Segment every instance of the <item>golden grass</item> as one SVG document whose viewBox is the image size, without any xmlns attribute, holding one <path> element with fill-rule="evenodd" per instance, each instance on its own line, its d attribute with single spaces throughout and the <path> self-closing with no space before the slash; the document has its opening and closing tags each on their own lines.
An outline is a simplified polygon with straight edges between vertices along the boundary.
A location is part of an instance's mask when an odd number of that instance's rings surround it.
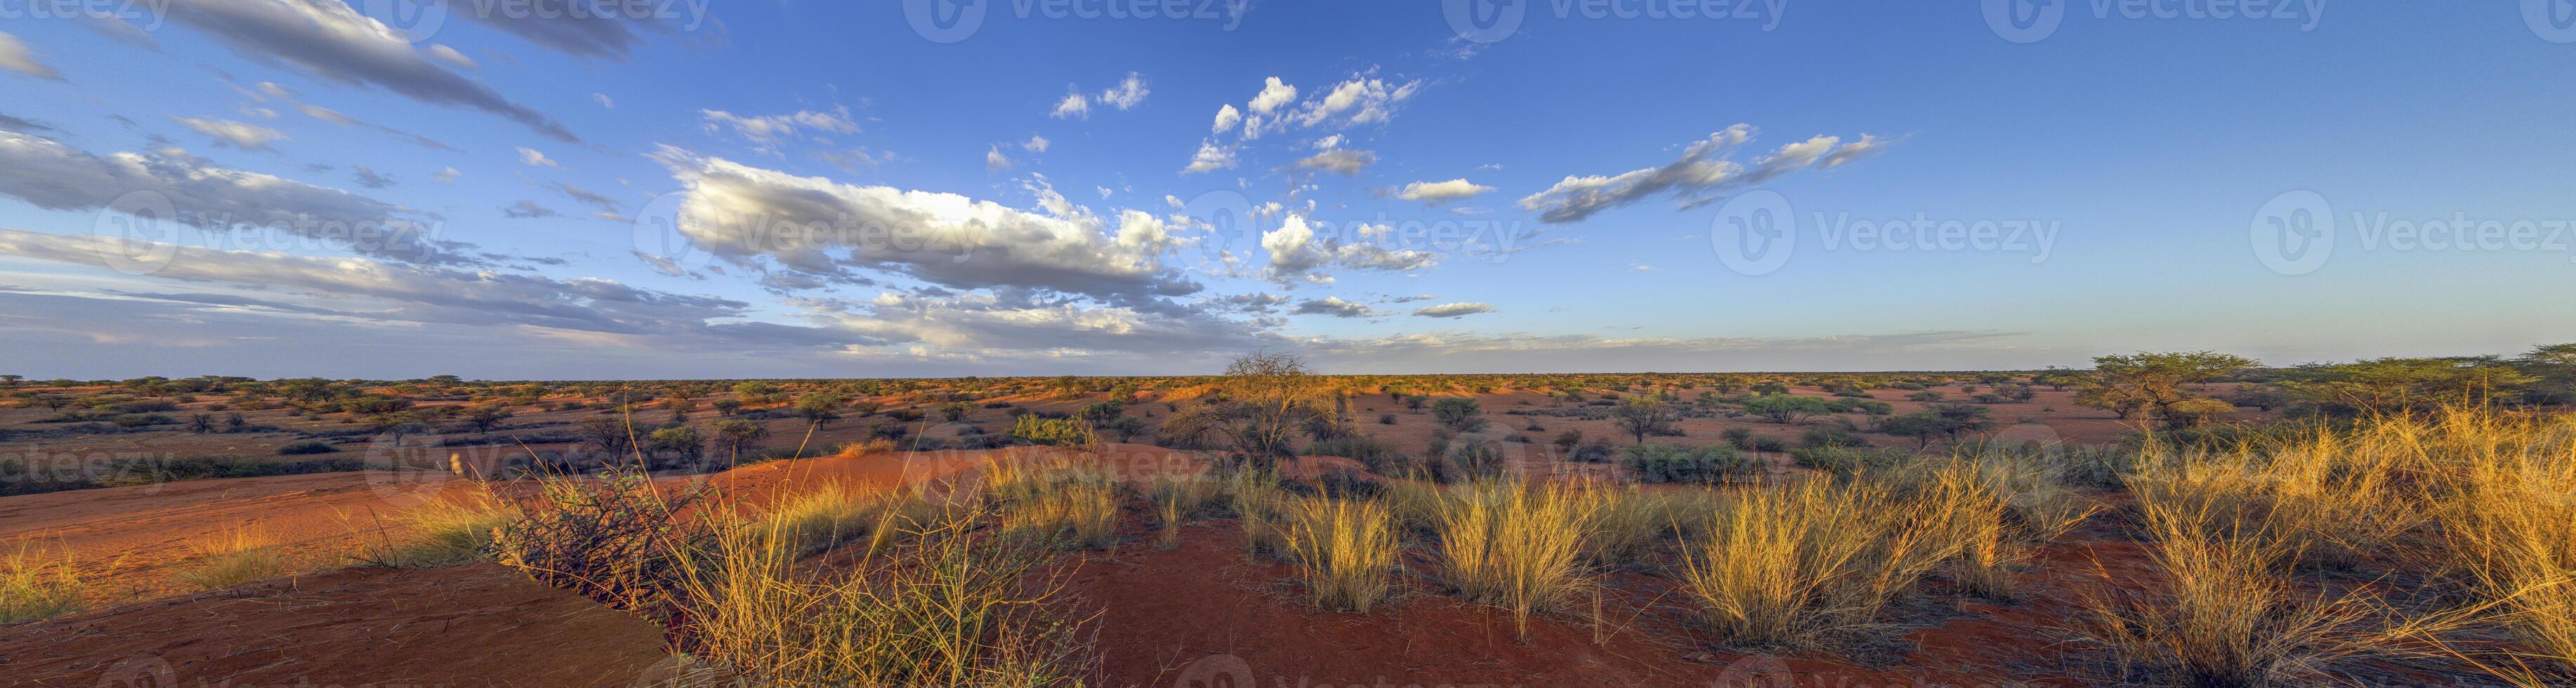
<svg viewBox="0 0 2576 688">
<path fill-rule="evenodd" d="M 1594 492 L 1567 485 L 1533 486 L 1509 480 L 1454 486 L 1441 503 L 1438 534 L 1444 581 L 1465 600 L 1496 606 L 1511 612 L 1519 629 L 1524 633 L 1531 614 L 1558 607 L 1590 585 L 1581 555 L 1582 543 L 1602 501 Z"/>
<path fill-rule="evenodd" d="M 994 513 L 938 510 L 905 528 L 918 536 L 908 543 L 870 553 L 856 569 L 814 576 L 794 570 L 797 553 L 788 537 L 720 538 L 705 550 L 683 551 L 683 608 L 689 622 L 685 649 L 727 667 L 745 685 L 1080 686 L 1095 661 L 1082 631 L 1086 620 L 1054 620 L 1061 585 L 1051 580 L 1032 585 L 1027 580 L 1049 561 L 1045 548 L 1030 539 L 994 535 L 981 526 Z"/>
<path fill-rule="evenodd" d="M 52 617 L 77 611 L 86 605 L 91 597 L 85 580 L 78 574 L 68 553 L 56 558 L 22 543 L 16 552 L 0 557 L 0 624 L 10 624 Z"/>
<path fill-rule="evenodd" d="M 283 576 L 291 572 L 290 565 L 273 540 L 265 534 L 246 529 L 233 531 L 230 535 L 195 544 L 191 547 L 197 560 L 192 566 L 172 575 L 175 580 L 209 590 L 226 588 L 250 582 Z"/>
<path fill-rule="evenodd" d="M 2368 588 L 2335 593 L 2301 594 L 2282 569 L 2300 555 L 2286 544 L 2296 540 L 2267 532 L 2270 523 L 2242 520 L 2226 504 L 2170 494 L 2142 497 L 2141 511 L 2150 537 L 2150 554 L 2171 582 L 2159 588 L 2138 591 L 2133 583 L 2113 580 L 2088 601 L 2088 613 L 2076 623 L 2079 636 L 2111 651 L 2125 675 L 2173 685 L 2204 686 L 2298 685 L 2351 677 L 2339 672 L 2354 658 L 2421 655 L 2426 641 L 2456 626 L 2459 617 L 2447 615 L 2406 615 L 2386 605 Z"/>
<path fill-rule="evenodd" d="M 1207 475 L 1164 472 L 1157 474 L 1148 480 L 1145 487 L 1146 497 L 1153 507 L 1159 525 L 1158 545 L 1165 548 L 1177 547 L 1180 525 L 1196 518 L 1219 498 L 1219 485 Z"/>
<path fill-rule="evenodd" d="M 1685 555 L 1682 590 L 1718 639 L 1742 645 L 1807 645 L 1875 625 L 1879 611 L 1911 589 L 1940 564 L 1955 557 L 1963 549 L 1956 534 L 1936 525 L 1958 519 L 1956 502 L 1930 498 L 1902 498 L 1880 482 L 1815 479 L 1746 489 L 1718 507 Z"/>
<path fill-rule="evenodd" d="M 1312 602 L 1321 608 L 1364 613 L 1387 596 L 1392 586 L 1391 578 L 1398 565 L 1399 548 L 1391 516 L 1384 503 L 1366 499 L 1324 498 L 1296 500 L 1289 509 L 1285 540 L 1287 551 L 1310 588 Z"/>
<path fill-rule="evenodd" d="M 2523 655 L 2562 675 L 2576 673 L 2576 418 L 2562 417 L 2545 423 L 2511 424 L 2492 418 L 2453 416 L 2426 431 L 2412 434 L 2426 454 L 2444 457 L 2457 467 L 2457 484 L 2444 491 L 2453 497 L 2438 508 L 2454 565 L 2493 608 L 2495 621 L 2526 646 Z"/>
<path fill-rule="evenodd" d="M 1282 524 L 1287 496 L 1279 489 L 1277 474 L 1267 471 L 1243 469 L 1230 472 L 1222 477 L 1229 509 L 1236 515 L 1245 537 L 1247 554 L 1256 555 L 1263 553 L 1284 554 L 1286 545 Z"/>
<path fill-rule="evenodd" d="M 1117 523 L 1123 501 L 1116 485 L 1104 474 L 1060 464 L 1034 466 L 995 462 L 987 467 L 986 491 L 1000 507 L 1003 528 L 1021 536 L 1073 549 L 1109 549 L 1115 544 Z"/>
<path fill-rule="evenodd" d="M 929 519 L 936 507 L 917 491 L 864 492 L 833 482 L 813 491 L 789 497 L 762 515 L 759 522 L 739 531 L 781 541 L 799 556 L 814 554 L 846 542 L 864 541 L 865 551 L 873 552 L 892 542 L 908 523 Z"/>
<path fill-rule="evenodd" d="M 426 568 L 459 564 L 485 557 L 494 539 L 493 532 L 523 515 L 518 505 L 486 489 L 477 489 L 459 497 L 437 500 L 398 512 L 391 517 L 392 529 L 379 529 L 376 537 L 362 539 L 353 558 L 363 565 L 400 568 Z"/>
</svg>

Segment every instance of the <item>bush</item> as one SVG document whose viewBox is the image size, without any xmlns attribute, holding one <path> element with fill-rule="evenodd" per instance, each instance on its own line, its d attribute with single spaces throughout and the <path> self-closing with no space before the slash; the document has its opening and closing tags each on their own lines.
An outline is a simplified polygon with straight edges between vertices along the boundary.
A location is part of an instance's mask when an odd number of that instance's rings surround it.
<svg viewBox="0 0 2576 688">
<path fill-rule="evenodd" d="M 1361 435 L 1353 435 L 1309 444 L 1300 454 L 1310 456 L 1340 456 L 1360 461 L 1370 472 L 1386 476 L 1402 476 L 1410 472 L 1413 466 L 1409 458 L 1397 452 L 1390 446 L 1372 437 Z"/>
<path fill-rule="evenodd" d="M 1714 484 L 1749 481 L 1765 473 L 1763 462 L 1757 457 L 1727 447 L 1706 447 L 1686 448 L 1663 444 L 1643 444 L 1630 447 L 1626 450 L 1628 464 L 1642 481 L 1652 483 Z"/>
<path fill-rule="evenodd" d="M 1077 419 L 1065 418 L 1047 418 L 1034 414 L 1019 416 L 1011 433 L 1014 439 L 1040 445 L 1074 447 L 1089 447 L 1097 444 L 1099 440 L 1089 424 Z"/>
<path fill-rule="evenodd" d="M 598 480 L 550 479 L 542 482 L 540 503 L 497 531 L 494 545 L 499 563 L 520 569 L 540 582 L 574 591 L 610 606 L 668 620 L 677 612 L 675 593 L 682 579 L 681 558 L 684 552 L 708 547 L 714 537 L 708 519 L 682 518 L 679 514 L 706 494 L 700 491 L 665 493 L 640 473 L 622 471 L 605 474 Z"/>
<path fill-rule="evenodd" d="M 1486 423 L 1480 405 L 1472 399 L 1453 397 L 1441 399 L 1432 405 L 1432 411 L 1435 419 L 1440 425 L 1458 432 L 1474 432 L 1482 428 Z"/>
<path fill-rule="evenodd" d="M 76 611 L 86 605 L 88 594 L 84 583 L 68 554 L 60 558 L 48 556 L 22 543 L 14 554 L 0 558 L 0 625 L 46 618 Z"/>
<path fill-rule="evenodd" d="M 277 453 L 281 455 L 308 455 L 330 453 L 334 453 L 339 451 L 336 446 L 328 442 L 320 440 L 300 440 L 281 446 Z"/>
<path fill-rule="evenodd" d="M 1911 453 L 1899 450 L 1825 445 L 1801 448 L 1789 452 L 1794 463 L 1801 467 L 1832 472 L 1845 475 L 1893 469 L 1910 463 L 1913 457 Z"/>
</svg>

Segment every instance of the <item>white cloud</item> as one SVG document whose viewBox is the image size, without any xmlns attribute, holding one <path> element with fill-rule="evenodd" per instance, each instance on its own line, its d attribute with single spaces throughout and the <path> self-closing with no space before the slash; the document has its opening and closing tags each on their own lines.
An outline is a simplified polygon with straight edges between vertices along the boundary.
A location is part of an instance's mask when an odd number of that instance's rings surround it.
<svg viewBox="0 0 2576 688">
<path fill-rule="evenodd" d="M 616 105 L 614 100 L 609 96 L 603 93 L 595 92 L 592 95 L 593 99 L 606 109 L 615 109 Z"/>
<path fill-rule="evenodd" d="M 1870 135 L 1850 144 L 1841 144 L 1839 137 L 1819 136 L 1785 145 L 1748 165 L 1731 160 L 1731 155 L 1757 133 L 1751 125 L 1737 124 L 1690 145 L 1679 160 L 1660 167 L 1640 169 L 1612 176 L 1568 176 L 1550 188 L 1519 200 L 1522 209 L 1540 213 L 1541 222 L 1557 223 L 1581 221 L 1601 211 L 1661 195 L 1670 195 L 1685 209 L 1721 200 L 1726 192 L 1758 185 L 1790 172 L 1844 164 L 1884 149 L 1885 143 Z"/>
<path fill-rule="evenodd" d="M 520 161 L 526 166 L 561 167 L 555 161 L 550 159 L 543 153 L 526 147 L 518 147 L 517 151 Z"/>
<path fill-rule="evenodd" d="M 273 150 L 269 144 L 289 138 L 284 134 L 272 128 L 230 120 L 187 118 L 172 116 L 172 120 L 181 124 L 200 134 L 213 138 L 218 147 L 230 147 L 245 150 Z"/>
<path fill-rule="evenodd" d="M 1015 162 L 1002 152 L 999 147 L 995 146 L 989 149 L 985 159 L 985 165 L 989 173 L 1012 170 L 1016 166 Z"/>
<path fill-rule="evenodd" d="M 1459 302 L 1430 306 L 1415 310 L 1413 314 L 1417 316 L 1439 318 L 1454 318 L 1477 314 L 1493 312 L 1494 308 L 1487 304 L 1470 302 Z"/>
<path fill-rule="evenodd" d="M 449 166 L 444 168 L 439 172 L 433 175 L 433 180 L 439 182 L 444 183 L 451 182 L 462 174 L 455 167 Z"/>
<path fill-rule="evenodd" d="M 1025 142 L 1021 144 L 1022 148 L 1030 152 L 1043 153 L 1047 151 L 1051 146 L 1051 142 L 1042 136 L 1033 136 Z"/>
<path fill-rule="evenodd" d="M 1202 145 L 1194 154 L 1189 164 L 1182 170 L 1182 174 L 1209 172 L 1221 169 L 1229 169 L 1236 166 L 1235 149 L 1227 146 L 1221 146 L 1213 141 L 1203 141 Z"/>
<path fill-rule="evenodd" d="M 33 50 L 17 37 L 6 32 L 0 32 L 0 70 L 5 70 L 36 78 L 57 81 L 64 80 L 57 71 L 37 59 Z"/>
<path fill-rule="evenodd" d="M 1362 169 L 1376 161 L 1376 156 L 1372 151 L 1343 149 L 1336 149 L 1325 151 L 1298 161 L 1295 166 L 1306 169 L 1335 172 L 1346 175 L 1357 175 Z"/>
<path fill-rule="evenodd" d="M 1296 98 L 1298 91 L 1295 87 L 1287 84 L 1281 78 L 1273 76 L 1266 79 L 1264 87 L 1248 104 L 1252 113 L 1256 115 L 1268 115 Z"/>
<path fill-rule="evenodd" d="M 451 47 L 441 44 L 433 44 L 427 49 L 431 57 L 462 69 L 473 70 L 479 69 L 479 65 L 474 60 Z"/>
<path fill-rule="evenodd" d="M 1366 240 L 1365 236 L 1382 235 L 1392 230 L 1382 226 L 1364 226 L 1358 229 L 1363 238 L 1347 242 L 1319 235 L 1305 217 L 1291 214 L 1279 228 L 1262 233 L 1260 244 L 1269 255 L 1269 263 L 1264 276 L 1272 281 L 1284 284 L 1297 280 L 1327 284 L 1333 279 L 1323 271 L 1333 267 L 1369 271 L 1408 271 L 1426 268 L 1436 263 L 1436 256 L 1426 251 L 1410 250 L 1391 250 Z"/>
<path fill-rule="evenodd" d="M 149 192 L 170 203 L 177 222 L 209 231 L 250 226 L 344 244 L 349 237 L 329 237 L 331 230 L 372 225 L 383 228 L 419 228 L 409 209 L 340 190 L 315 186 L 264 174 L 221 168 L 176 149 L 163 149 L 150 154 L 123 152 L 98 157 L 41 136 L 0 131 L 0 193 L 52 211 L 88 211 L 106 208 L 128 192 Z M 350 248 L 358 253 L 419 263 L 472 263 L 452 252 L 457 244 L 431 242 L 416 233 L 399 233 Z"/>
<path fill-rule="evenodd" d="M 697 246 L 717 256 L 754 266 L 766 264 L 845 282 L 863 281 L 852 269 L 883 270 L 951 288 L 1033 289 L 1089 296 L 1109 302 L 1135 305 L 1196 292 L 1200 287 L 1161 262 L 1171 240 L 1160 224 L 1144 213 L 1124 214 L 1115 233 L 1098 218 L 1065 206 L 1061 215 L 1036 214 L 954 194 L 841 184 L 822 177 L 802 177 L 666 148 L 659 155 L 688 189 L 675 223 Z M 785 236 L 771 233 L 788 223 L 831 230 Z"/>
<path fill-rule="evenodd" d="M 167 12 L 172 20 L 212 34 L 239 52 L 256 60 L 292 65 L 316 77 L 342 84 L 380 87 L 424 103 L 467 106 L 506 117 L 559 141 L 576 142 L 580 139 L 550 117 L 505 98 L 487 86 L 465 78 L 418 48 L 403 36 L 339 0 L 167 0 L 176 5 Z"/>
<path fill-rule="evenodd" d="M 1143 103 L 1149 93 L 1146 83 L 1140 73 L 1130 72 L 1120 83 L 1102 92 L 1097 99 L 1099 103 L 1123 111 L 1131 109 Z"/>
<path fill-rule="evenodd" d="M 1078 118 L 1087 119 L 1089 112 L 1089 102 L 1088 97 L 1080 93 L 1069 94 L 1059 101 L 1050 114 L 1053 117 L 1061 119 L 1070 118 Z"/>
<path fill-rule="evenodd" d="M 860 129 L 844 107 L 828 111 L 801 110 L 790 114 L 759 116 L 741 116 L 725 111 L 709 109 L 700 110 L 704 128 L 711 132 L 729 129 L 743 138 L 759 143 L 773 143 L 783 138 L 798 135 L 802 131 L 818 131 L 837 134 L 856 134 Z"/>
<path fill-rule="evenodd" d="M 1451 202 L 1468 198 L 1494 190 L 1494 187 L 1478 185 L 1462 178 L 1439 182 L 1412 182 L 1403 187 L 1397 194 L 1398 198 L 1434 204 Z"/>
<path fill-rule="evenodd" d="M 1243 118 L 1242 113 L 1231 104 L 1224 104 L 1215 115 L 1211 132 L 1216 133 L 1221 133 L 1232 128 L 1241 122 Z"/>
<path fill-rule="evenodd" d="M 1343 318 L 1360 318 L 1380 315 L 1375 310 L 1364 304 L 1346 301 L 1334 296 L 1328 296 L 1321 299 L 1312 299 L 1300 303 L 1292 312 L 1296 314 L 1317 314 Z"/>
</svg>

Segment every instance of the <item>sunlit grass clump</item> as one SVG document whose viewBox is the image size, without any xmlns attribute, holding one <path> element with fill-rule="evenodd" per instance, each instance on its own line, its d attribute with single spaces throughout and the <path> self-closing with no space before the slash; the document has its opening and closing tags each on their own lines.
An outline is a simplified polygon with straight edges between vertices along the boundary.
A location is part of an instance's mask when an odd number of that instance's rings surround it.
<svg viewBox="0 0 2576 688">
<path fill-rule="evenodd" d="M 207 590 L 226 588 L 250 582 L 285 576 L 291 572 L 290 564 L 273 539 L 260 532 L 245 529 L 192 545 L 195 562 L 172 576 L 178 581 Z"/>
<path fill-rule="evenodd" d="M 0 625 L 52 617 L 77 611 L 87 604 L 90 598 L 87 582 L 78 573 L 68 555 L 56 556 L 22 544 L 15 552 L 0 556 Z"/>
<path fill-rule="evenodd" d="M 494 531 L 521 517 L 519 505 L 488 490 L 477 489 L 460 496 L 436 500 L 395 513 L 373 536 L 361 540 L 355 559 L 364 565 L 400 568 L 424 568 L 460 564 L 486 557 L 494 540 Z"/>
<path fill-rule="evenodd" d="M 1523 632 L 1532 613 L 1557 608 L 1588 588 L 1588 568 L 1582 559 L 1583 540 L 1603 500 L 1593 492 L 1567 485 L 1536 486 L 1513 481 L 1497 481 L 1454 487 L 1440 503 L 1438 552 L 1443 566 L 1443 581 L 1466 600 L 1508 609 Z"/>
<path fill-rule="evenodd" d="M 1291 559 L 1296 562 L 1317 606 L 1329 609 L 1365 613 L 1388 595 L 1398 563 L 1399 545 L 1390 513 L 1381 501 L 1354 498 L 1299 499 L 1288 508 L 1285 543 Z"/>
</svg>

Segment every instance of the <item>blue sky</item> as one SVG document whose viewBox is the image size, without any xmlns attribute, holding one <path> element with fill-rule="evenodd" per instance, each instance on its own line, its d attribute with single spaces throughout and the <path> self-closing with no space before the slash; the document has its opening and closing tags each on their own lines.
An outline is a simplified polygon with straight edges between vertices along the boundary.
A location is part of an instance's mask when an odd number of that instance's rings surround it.
<svg viewBox="0 0 2576 688">
<path fill-rule="evenodd" d="M 0 369 L 37 377 L 219 374 L 507 378 L 825 376 L 1207 372 L 1242 350 L 1298 350 L 1332 372 L 1957 369 L 2079 364 L 2090 355 L 2140 349 L 2217 348 L 2280 364 L 2374 356 L 2510 352 L 2576 338 L 2576 160 L 2568 126 L 2576 34 L 2513 4 L 2285 4 L 2263 18 L 2211 17 L 2207 0 L 2130 3 L 1724 3 L 1732 17 L 1676 19 L 1676 1 L 1493 3 L 1501 24 L 1453 23 L 1446 12 L 1486 2 L 653 2 L 572 14 L 557 0 L 361 0 L 143 0 L 82 5 L 68 16 L 21 2 L 0 5 Z M 970 12 L 944 28 L 907 14 L 943 4 Z M 1994 7 L 2044 12 L 2036 25 L 1989 24 Z"/>
</svg>

